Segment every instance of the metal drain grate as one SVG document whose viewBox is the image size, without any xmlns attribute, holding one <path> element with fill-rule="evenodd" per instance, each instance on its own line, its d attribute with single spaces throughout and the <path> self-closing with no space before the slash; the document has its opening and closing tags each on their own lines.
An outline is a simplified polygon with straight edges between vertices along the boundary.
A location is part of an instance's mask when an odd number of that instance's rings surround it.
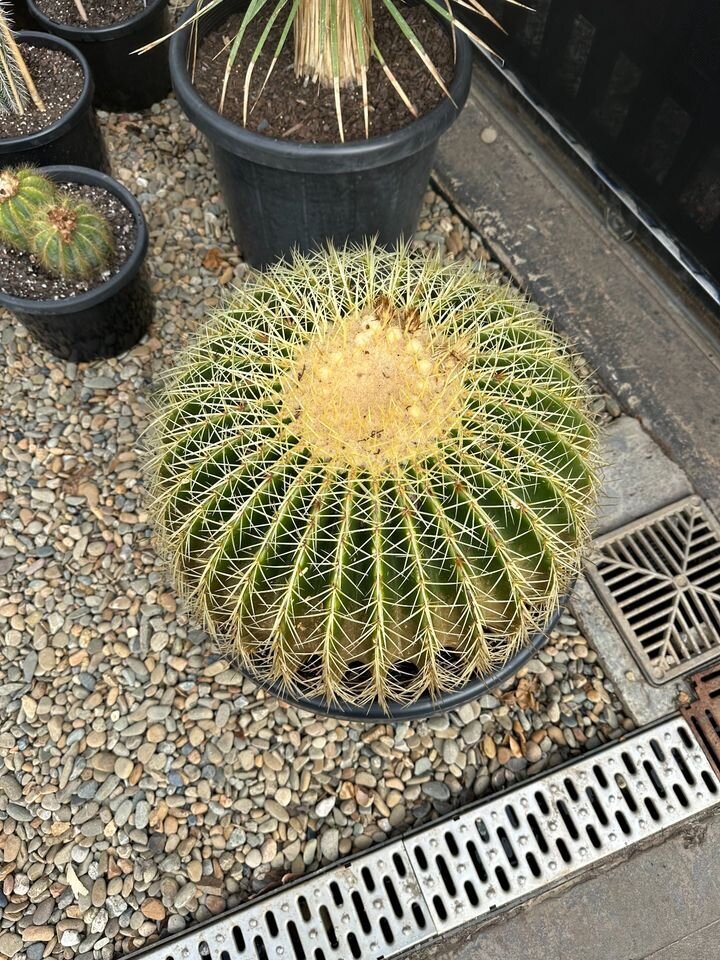
<svg viewBox="0 0 720 960">
<path fill-rule="evenodd" d="M 601 600 L 649 681 L 657 685 L 690 673 L 700 665 L 720 655 L 720 526 L 699 497 L 690 497 L 599 538 L 595 544 L 597 552 L 588 565 L 587 574 Z"/>
<path fill-rule="evenodd" d="M 694 675 L 691 681 L 697 697 L 695 701 L 681 708 L 681 712 L 705 753 L 716 774 L 720 777 L 720 664 Z"/>
<path fill-rule="evenodd" d="M 410 835 L 284 888 L 135 954 L 143 960 L 389 960 L 437 935 L 513 903 L 720 802 L 720 782 L 682 719 L 674 718 L 577 761 Z"/>
<path fill-rule="evenodd" d="M 709 807 L 720 797 L 718 781 L 681 719 L 675 719 L 596 756 L 582 760 L 427 830 L 405 842 L 438 931 L 443 933 L 482 914 L 496 910 L 541 889 Z"/>
<path fill-rule="evenodd" d="M 166 943 L 143 952 L 144 960 L 362 960 L 381 960 L 401 952 L 428 939 L 435 931 L 402 843 L 394 842 L 261 900 Z"/>
</svg>

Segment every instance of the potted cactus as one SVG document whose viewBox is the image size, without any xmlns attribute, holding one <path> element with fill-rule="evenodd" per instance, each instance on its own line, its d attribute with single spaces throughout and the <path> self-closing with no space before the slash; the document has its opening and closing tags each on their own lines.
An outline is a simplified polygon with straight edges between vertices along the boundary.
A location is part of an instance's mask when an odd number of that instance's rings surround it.
<svg viewBox="0 0 720 960">
<path fill-rule="evenodd" d="M 147 229 L 140 207 L 126 189 L 105 174 L 77 167 L 7 168 L 0 170 L 0 305 L 10 310 L 55 356 L 75 361 L 85 361 L 122 352 L 136 343 L 149 327 L 154 311 L 144 260 L 147 246 Z"/>
<path fill-rule="evenodd" d="M 87 61 L 70 43 L 60 38 L 29 31 L 14 32 L 7 9 L 0 1 L 0 167 L 14 165 L 50 165 L 60 163 L 82 164 L 99 169 L 108 169 L 107 156 L 92 104 L 93 82 Z"/>
<path fill-rule="evenodd" d="M 283 262 L 238 291 L 182 354 L 163 391 L 149 434 L 149 491 L 160 545 L 182 596 L 241 671 L 283 698 L 312 710 L 352 718 L 419 717 L 472 699 L 519 667 L 542 641 L 579 567 L 595 496 L 596 434 L 587 397 L 560 342 L 519 293 L 479 272 L 412 257 L 406 249 L 394 254 L 372 244 Z"/>
<path fill-rule="evenodd" d="M 469 30 L 452 15 L 450 5 L 432 0 L 417 4 L 379 0 L 195 0 L 169 44 L 172 83 L 181 107 L 209 142 L 234 236 L 248 263 L 263 267 L 296 248 L 307 251 L 328 239 L 341 243 L 376 236 L 388 247 L 415 231 L 439 138 L 456 119 L 468 95 L 473 65 Z M 484 11 L 478 0 L 466 0 L 475 10 Z"/>
</svg>

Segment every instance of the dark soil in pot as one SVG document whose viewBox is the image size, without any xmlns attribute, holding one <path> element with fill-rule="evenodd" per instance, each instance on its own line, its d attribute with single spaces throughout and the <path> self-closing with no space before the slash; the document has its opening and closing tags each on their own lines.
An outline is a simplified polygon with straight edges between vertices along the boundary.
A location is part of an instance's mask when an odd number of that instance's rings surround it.
<svg viewBox="0 0 720 960">
<path fill-rule="evenodd" d="M 83 69 L 77 59 L 62 49 L 41 46 L 22 41 L 19 46 L 31 75 L 35 80 L 38 92 L 46 108 L 45 112 L 38 111 L 30 101 L 24 114 L 0 113 L 0 139 L 19 137 L 45 130 L 69 112 L 79 99 L 83 91 L 84 81 Z"/>
<path fill-rule="evenodd" d="M 144 109 L 166 96 L 170 90 L 167 44 L 162 43 L 140 57 L 134 51 L 168 33 L 171 25 L 167 0 L 85 0 L 84 6 L 88 17 L 87 21 L 82 20 L 73 0 L 28 0 L 29 11 L 42 28 L 68 40 L 78 47 L 90 63 L 95 83 L 95 104 L 107 110 L 134 111 Z"/>
<path fill-rule="evenodd" d="M 0 166 L 27 165 L 77 164 L 101 170 L 109 170 L 107 155 L 92 103 L 93 83 L 89 65 L 80 52 L 64 39 L 32 31 L 21 31 L 17 36 L 19 45 L 46 108 L 42 113 L 30 101 L 24 115 L 0 114 Z"/>
<path fill-rule="evenodd" d="M 284 138 L 297 142 L 338 143 L 339 137 L 333 89 L 311 82 L 305 83 L 294 76 L 293 43 L 286 43 L 267 84 L 262 86 L 283 27 L 279 18 L 254 69 L 249 102 L 252 109 L 247 128 L 269 137 Z M 443 91 L 415 53 L 386 9 L 379 4 L 375 19 L 375 28 L 385 60 L 421 116 L 437 106 L 444 96 Z M 200 45 L 195 66 L 194 85 L 201 96 L 214 110 L 218 109 L 227 59 L 226 40 L 235 34 L 242 20 L 238 12 L 209 33 Z M 388 79 L 379 62 L 373 58 L 368 72 L 369 136 L 379 136 L 405 126 L 414 119 Z M 454 73 L 453 50 L 451 37 L 423 4 L 405 11 L 407 19 L 444 80 L 448 83 Z M 265 20 L 259 16 L 249 27 L 232 71 L 222 116 L 242 126 L 244 77 L 251 56 L 261 36 Z M 366 139 L 361 88 L 350 88 L 340 92 L 346 141 Z"/>
<path fill-rule="evenodd" d="M 11 296 L 35 300 L 49 300 L 62 299 L 97 288 L 118 272 L 129 256 L 137 241 L 137 230 L 135 220 L 131 213 L 118 197 L 104 189 L 86 184 L 64 184 L 58 192 L 89 202 L 107 218 L 113 235 L 115 250 L 115 256 L 104 273 L 90 280 L 65 280 L 46 272 L 32 254 L 0 243 L 0 291 Z"/>
<path fill-rule="evenodd" d="M 142 12 L 145 8 L 144 0 L 90 0 L 84 5 L 87 15 L 87 21 L 83 21 L 73 0 L 37 0 L 36 6 L 45 16 L 59 24 L 72 25 L 89 28 L 107 26 L 121 23 Z"/>
</svg>

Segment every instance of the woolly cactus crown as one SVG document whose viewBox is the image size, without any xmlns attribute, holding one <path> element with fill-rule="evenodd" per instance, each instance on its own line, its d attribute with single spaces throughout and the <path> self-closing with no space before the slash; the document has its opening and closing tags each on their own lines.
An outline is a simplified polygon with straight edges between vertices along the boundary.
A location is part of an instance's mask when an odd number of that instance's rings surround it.
<svg viewBox="0 0 720 960">
<path fill-rule="evenodd" d="M 343 252 L 330 250 L 275 267 L 235 293 L 187 349 L 170 375 L 151 429 L 150 493 L 161 549 L 169 559 L 180 591 L 213 635 L 257 678 L 279 681 L 289 693 L 360 704 L 414 701 L 425 690 L 436 696 L 496 667 L 544 626 L 577 570 L 594 496 L 595 431 L 589 420 L 587 398 L 554 334 L 516 291 L 465 267 L 386 252 L 372 245 Z"/>
</svg>

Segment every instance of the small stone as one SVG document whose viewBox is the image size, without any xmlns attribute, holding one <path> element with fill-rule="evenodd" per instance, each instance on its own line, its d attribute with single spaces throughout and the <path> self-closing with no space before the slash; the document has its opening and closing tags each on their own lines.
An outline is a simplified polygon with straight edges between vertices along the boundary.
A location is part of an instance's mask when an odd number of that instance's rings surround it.
<svg viewBox="0 0 720 960">
<path fill-rule="evenodd" d="M 147 898 L 141 905 L 141 911 L 144 916 L 151 920 L 158 922 L 162 922 L 166 916 L 166 912 L 165 908 L 160 900 L 153 898 Z"/>
<path fill-rule="evenodd" d="M 315 816 L 321 819 L 328 817 L 335 805 L 335 796 L 329 796 L 324 798 L 315 806 Z"/>
<path fill-rule="evenodd" d="M 179 910 L 185 909 L 197 895 L 197 889 L 194 883 L 190 882 L 180 887 L 174 901 L 174 907 Z"/>
<path fill-rule="evenodd" d="M 132 760 L 124 757 L 118 757 L 114 765 L 114 769 L 115 775 L 122 779 L 127 779 L 131 774 L 134 767 Z"/>
<path fill-rule="evenodd" d="M 339 831 L 335 828 L 324 830 L 320 837 L 320 851 L 323 859 L 329 862 L 337 859 L 339 851 Z"/>
<path fill-rule="evenodd" d="M 33 925 L 24 929 L 22 933 L 22 939 L 26 942 L 46 942 L 52 939 L 55 935 L 55 931 L 53 927 L 48 925 L 38 926 Z"/>
<path fill-rule="evenodd" d="M 12 957 L 22 949 L 23 945 L 22 937 L 14 933 L 6 931 L 0 934 L 0 954 L 8 958 Z"/>
<path fill-rule="evenodd" d="M 283 823 L 287 823 L 290 819 L 290 815 L 285 807 L 274 799 L 270 797 L 265 799 L 264 806 L 266 811 L 275 819 Z"/>
<path fill-rule="evenodd" d="M 20 800 L 22 796 L 22 790 L 20 785 L 14 775 L 10 774 L 3 774 L 0 778 L 0 792 L 4 793 L 10 801 L 15 801 Z"/>
<path fill-rule="evenodd" d="M 434 800 L 441 801 L 447 801 L 450 797 L 450 789 L 445 783 L 436 780 L 432 780 L 422 784 L 421 789 L 424 794 Z"/>
</svg>

